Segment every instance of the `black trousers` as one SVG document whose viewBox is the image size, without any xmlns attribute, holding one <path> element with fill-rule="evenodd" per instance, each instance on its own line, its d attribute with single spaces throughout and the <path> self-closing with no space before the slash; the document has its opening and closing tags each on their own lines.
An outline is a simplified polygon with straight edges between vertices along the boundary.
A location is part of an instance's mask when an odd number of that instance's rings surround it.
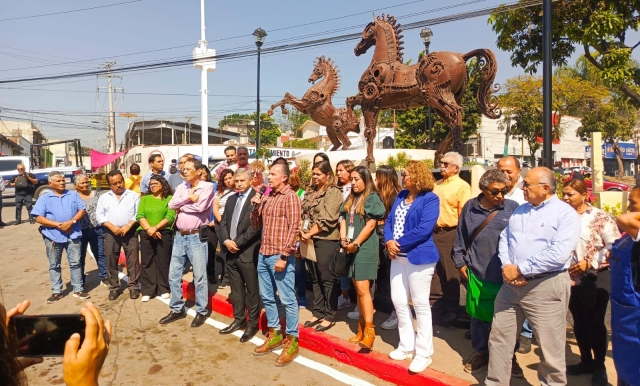
<svg viewBox="0 0 640 386">
<path fill-rule="evenodd" d="M 22 206 L 26 206 L 27 211 L 29 219 L 32 219 L 31 210 L 32 212 L 33 195 L 31 194 L 20 193 L 15 195 L 16 222 L 21 221 L 22 215 Z"/>
<path fill-rule="evenodd" d="M 433 233 L 433 240 L 438 250 L 440 257 L 436 265 L 436 274 L 433 276 L 430 291 L 430 299 L 432 303 L 440 303 L 440 306 L 447 312 L 452 312 L 457 313 L 460 307 L 460 275 L 452 258 L 452 250 L 457 230 L 442 231 L 437 233 Z"/>
<path fill-rule="evenodd" d="M 257 328 L 261 307 L 261 300 L 259 290 L 259 284 L 256 263 L 252 262 L 247 263 L 243 262 L 235 255 L 229 254 L 226 263 L 231 291 L 229 296 L 233 305 L 234 317 L 236 321 L 242 322 L 246 320 L 246 315 L 248 310 L 249 321 L 249 325 Z"/>
<path fill-rule="evenodd" d="M 165 293 L 170 293 L 168 277 L 172 253 L 173 234 L 171 230 L 161 230 L 162 239 L 157 239 L 150 237 L 147 233 L 143 231 L 139 233 L 140 239 L 141 265 L 141 277 L 142 295 L 153 297 L 161 295 Z"/>
<path fill-rule="evenodd" d="M 128 233 L 123 236 L 117 236 L 105 227 L 103 227 L 105 240 L 104 241 L 105 254 L 107 265 L 107 278 L 110 284 L 110 291 L 117 290 L 120 288 L 120 281 L 118 277 L 119 272 L 118 265 L 118 261 L 121 249 L 125 250 L 128 280 L 128 290 L 138 290 L 138 282 L 140 275 L 139 252 L 139 244 L 135 229 L 131 229 Z"/>
<path fill-rule="evenodd" d="M 596 296 L 594 305 L 591 307 L 584 305 L 580 298 L 584 289 L 578 285 L 571 288 L 571 294 L 568 307 L 572 315 L 574 322 L 574 333 L 580 353 L 582 363 L 595 369 L 600 368 L 605 368 L 605 359 L 608 346 L 607 341 L 608 335 L 605 323 L 605 316 L 609 300 L 609 292 L 603 288 L 597 288 Z"/>
<path fill-rule="evenodd" d="M 307 265 L 309 277 L 311 278 L 313 291 L 312 312 L 313 316 L 319 319 L 323 319 L 329 321 L 334 321 L 335 316 L 338 304 L 338 298 L 341 293 L 340 284 L 337 276 L 330 269 L 330 261 L 334 252 L 339 246 L 339 241 L 335 240 L 314 240 L 314 248 L 317 261 L 305 260 Z"/>
<path fill-rule="evenodd" d="M 208 249 L 208 255 L 209 257 L 207 265 L 207 275 L 214 277 L 216 281 L 220 278 L 220 281 L 228 277 L 228 270 L 227 263 L 223 257 L 219 254 L 216 251 L 219 242 L 216 229 L 218 225 L 217 224 L 215 228 L 209 227 L 208 237 L 207 241 Z"/>
</svg>

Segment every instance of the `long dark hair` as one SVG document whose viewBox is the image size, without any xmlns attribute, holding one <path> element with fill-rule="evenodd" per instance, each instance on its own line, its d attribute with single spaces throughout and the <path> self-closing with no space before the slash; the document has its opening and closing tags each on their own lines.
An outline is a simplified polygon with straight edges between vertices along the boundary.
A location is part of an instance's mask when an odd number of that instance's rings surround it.
<svg viewBox="0 0 640 386">
<path fill-rule="evenodd" d="M 20 370 L 20 366 L 17 359 L 18 355 L 18 345 L 14 334 L 10 333 L 5 323 L 6 321 L 6 310 L 1 302 L 0 305 L 0 385 L 15 386 L 26 385 L 24 373 Z"/>
<path fill-rule="evenodd" d="M 163 176 L 154 174 L 150 177 L 150 181 L 154 180 L 160 183 L 162 187 L 162 191 L 161 194 L 163 199 L 168 197 L 169 195 L 173 195 L 173 190 L 168 182 Z"/>
<path fill-rule="evenodd" d="M 316 163 L 315 160 L 317 157 L 321 157 L 324 161 L 329 162 L 330 162 L 329 158 L 327 154 L 323 152 L 320 152 L 315 154 L 313 160 L 311 161 L 315 164 Z"/>
<path fill-rule="evenodd" d="M 335 185 L 335 180 L 336 178 L 331 167 L 330 163 L 326 161 L 322 161 L 313 165 L 312 172 L 314 168 L 315 169 L 319 169 L 323 174 L 328 175 L 327 179 L 327 183 L 325 188 L 331 186 Z M 317 190 L 317 186 L 311 182 L 310 187 L 313 190 Z"/>
<path fill-rule="evenodd" d="M 364 182 L 365 186 L 363 192 L 356 195 L 353 189 L 353 184 L 349 195 L 344 204 L 344 211 L 349 212 L 352 206 L 357 204 L 355 211 L 362 216 L 365 215 L 364 211 L 364 207 L 366 199 L 370 194 L 376 192 L 376 187 L 373 180 L 370 170 L 366 167 L 362 166 L 356 166 L 352 172 L 358 173 L 360 177 Z M 362 195 L 363 199 L 359 200 Z"/>
<path fill-rule="evenodd" d="M 393 167 L 388 165 L 384 165 L 376 168 L 376 187 L 385 208 L 385 218 L 386 218 L 401 188 L 399 184 L 397 173 Z"/>
<path fill-rule="evenodd" d="M 205 172 L 206 176 L 205 181 L 208 182 L 212 182 L 212 177 L 210 171 L 207 166 L 203 165 L 200 165 L 197 169 L 197 170 L 201 170 Z"/>
<path fill-rule="evenodd" d="M 231 169 L 224 169 L 220 174 L 219 179 L 218 177 L 217 193 L 222 193 L 227 189 L 228 189 L 224 182 L 224 180 L 227 174 L 229 174 L 234 175 L 234 171 Z"/>
</svg>

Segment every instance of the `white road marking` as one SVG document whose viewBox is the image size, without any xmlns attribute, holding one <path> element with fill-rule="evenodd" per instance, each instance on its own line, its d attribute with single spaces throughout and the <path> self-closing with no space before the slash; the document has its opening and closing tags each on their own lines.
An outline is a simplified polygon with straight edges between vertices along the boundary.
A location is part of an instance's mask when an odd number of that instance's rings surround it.
<svg viewBox="0 0 640 386">
<path fill-rule="evenodd" d="M 366 381 L 339 371 L 331 367 L 299 355 L 294 360 L 294 362 L 322 373 L 331 377 L 347 385 L 360 386 L 374 386 L 374 385 Z M 207 324 L 219 330 L 226 328 L 228 325 L 224 323 L 208 317 L 205 322 Z M 250 342 L 257 346 L 261 345 L 265 342 L 263 339 L 254 336 L 249 342 Z M 123 280 L 128 282 L 128 276 L 121 272 L 120 271 L 118 277 Z M 195 318 L 196 314 L 195 310 L 191 309 L 187 309 L 187 314 L 190 316 Z M 168 306 L 169 304 L 169 299 L 163 299 L 159 297 L 155 297 L 156 300 L 160 301 Z M 241 331 L 236 331 L 231 334 L 239 338 L 244 333 Z M 273 354 L 279 355 L 282 349 L 272 351 Z"/>
</svg>

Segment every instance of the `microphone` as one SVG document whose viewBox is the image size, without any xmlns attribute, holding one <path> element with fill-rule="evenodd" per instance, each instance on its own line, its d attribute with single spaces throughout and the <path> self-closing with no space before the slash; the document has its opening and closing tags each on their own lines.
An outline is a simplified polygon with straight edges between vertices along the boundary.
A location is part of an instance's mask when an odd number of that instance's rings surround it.
<svg viewBox="0 0 640 386">
<path fill-rule="evenodd" d="M 262 197 L 266 191 L 267 187 L 265 186 L 263 186 L 260 190 L 258 194 Z M 259 204 L 254 203 L 252 206 L 252 211 L 256 210 L 258 205 Z"/>
</svg>

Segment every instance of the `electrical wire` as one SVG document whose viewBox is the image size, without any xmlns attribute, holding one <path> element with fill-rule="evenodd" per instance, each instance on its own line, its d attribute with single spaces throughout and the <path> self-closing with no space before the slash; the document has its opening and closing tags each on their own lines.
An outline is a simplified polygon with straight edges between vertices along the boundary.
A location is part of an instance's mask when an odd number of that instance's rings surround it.
<svg viewBox="0 0 640 386">
<path fill-rule="evenodd" d="M 0 18 L 0 22 L 19 20 L 35 18 L 64 14 L 80 12 L 85 11 L 111 7 L 123 5 L 133 3 L 142 2 L 142 0 L 132 0 L 129 1 L 118 3 L 104 5 L 87 8 L 57 12 L 53 13 L 33 15 L 1 19 Z"/>
</svg>

